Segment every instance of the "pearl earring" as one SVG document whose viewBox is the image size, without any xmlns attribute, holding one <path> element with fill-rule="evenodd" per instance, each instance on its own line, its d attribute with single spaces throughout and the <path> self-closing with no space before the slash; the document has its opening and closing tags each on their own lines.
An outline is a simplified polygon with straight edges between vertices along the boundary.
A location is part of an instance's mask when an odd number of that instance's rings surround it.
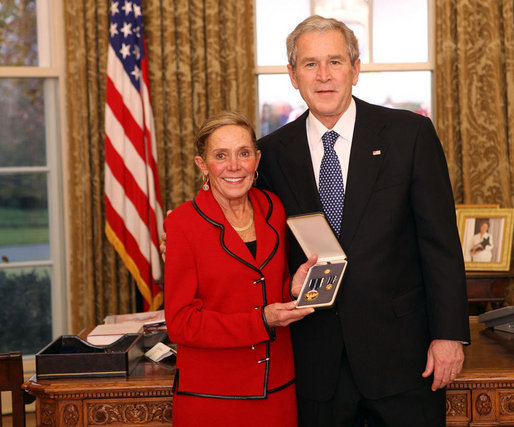
<svg viewBox="0 0 514 427">
<path fill-rule="evenodd" d="M 202 187 L 202 188 L 204 191 L 208 191 L 210 187 L 209 186 L 209 180 L 208 175 L 205 175 L 204 177 L 204 181 Z"/>
</svg>

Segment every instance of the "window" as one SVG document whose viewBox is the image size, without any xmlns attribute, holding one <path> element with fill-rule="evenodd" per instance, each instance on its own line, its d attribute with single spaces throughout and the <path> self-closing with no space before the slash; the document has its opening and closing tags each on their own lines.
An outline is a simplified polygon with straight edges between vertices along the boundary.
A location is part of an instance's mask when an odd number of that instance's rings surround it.
<svg viewBox="0 0 514 427">
<path fill-rule="evenodd" d="M 58 48 L 58 42 L 63 40 L 60 1 L 42 0 L 7 0 L 0 3 L 0 260 L 0 298 L 2 305 L 0 312 L 0 352 L 21 351 L 25 355 L 34 354 L 51 341 L 54 336 L 65 332 L 65 319 L 64 222 L 61 159 L 60 95 L 63 83 L 62 48 Z"/>
<path fill-rule="evenodd" d="M 433 5 L 432 0 L 256 0 L 256 20 L 257 42 L 256 54 L 260 126 L 260 136 L 264 135 L 297 118 L 307 107 L 297 91 L 292 87 L 287 71 L 286 37 L 300 21 L 313 14 L 339 19 L 347 24 L 354 32 L 359 42 L 361 54 L 361 71 L 358 84 L 352 89 L 355 96 L 372 103 L 411 110 L 428 116 L 432 115 L 432 76 L 433 66 L 429 33 L 431 12 Z"/>
</svg>

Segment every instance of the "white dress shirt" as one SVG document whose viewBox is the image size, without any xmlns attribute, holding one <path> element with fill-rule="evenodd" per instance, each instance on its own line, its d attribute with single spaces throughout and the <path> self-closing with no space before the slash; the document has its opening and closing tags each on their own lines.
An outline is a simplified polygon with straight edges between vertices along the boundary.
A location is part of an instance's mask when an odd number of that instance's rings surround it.
<svg viewBox="0 0 514 427">
<path fill-rule="evenodd" d="M 312 162 L 317 187 L 319 188 L 319 179 L 321 162 L 324 154 L 324 147 L 321 139 L 324 133 L 329 130 L 333 130 L 339 134 L 334 147 L 340 162 L 344 186 L 346 192 L 346 187 L 350 154 L 356 115 L 356 108 L 354 99 L 352 98 L 349 107 L 340 118 L 332 129 L 327 129 L 310 111 L 306 121 L 306 131 Z"/>
</svg>

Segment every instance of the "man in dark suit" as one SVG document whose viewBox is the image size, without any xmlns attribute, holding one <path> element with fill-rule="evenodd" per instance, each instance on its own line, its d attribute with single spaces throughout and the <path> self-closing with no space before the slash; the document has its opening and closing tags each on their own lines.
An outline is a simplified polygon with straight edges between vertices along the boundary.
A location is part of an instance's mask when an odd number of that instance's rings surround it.
<svg viewBox="0 0 514 427">
<path fill-rule="evenodd" d="M 259 184 L 279 195 L 289 216 L 323 210 L 336 218 L 331 224 L 348 258 L 348 265 L 335 306 L 330 309 L 321 309 L 292 326 L 300 426 L 359 426 L 365 416 L 368 425 L 407 426 L 445 426 L 445 387 L 460 372 L 464 358 L 462 344 L 469 341 L 469 334 L 464 266 L 455 219 L 454 201 L 443 150 L 430 119 L 413 113 L 371 105 L 352 96 L 352 86 L 357 84 L 360 68 L 358 44 L 352 31 L 339 21 L 314 16 L 304 20 L 288 37 L 288 70 L 293 85 L 307 103 L 309 110 L 296 120 L 260 140 L 261 159 Z M 331 196 L 332 207 L 320 194 L 321 181 L 326 181 L 324 133 L 334 130 L 334 149 L 339 163 L 327 172 L 331 180 L 336 174 L 342 181 L 337 194 Z M 306 259 L 295 239 L 290 237 L 290 269 L 294 271 Z"/>
</svg>

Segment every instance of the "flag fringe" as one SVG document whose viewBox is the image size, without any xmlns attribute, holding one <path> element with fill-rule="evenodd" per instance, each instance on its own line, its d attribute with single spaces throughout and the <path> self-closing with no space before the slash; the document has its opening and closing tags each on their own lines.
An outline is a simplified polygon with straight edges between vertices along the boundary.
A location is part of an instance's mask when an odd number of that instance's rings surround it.
<svg viewBox="0 0 514 427">
<path fill-rule="evenodd" d="M 125 249 L 125 247 L 111 227 L 109 223 L 106 221 L 105 230 L 107 238 L 119 255 L 127 268 L 135 279 L 139 290 L 143 297 L 150 307 L 149 310 L 152 311 L 159 309 L 163 302 L 163 292 L 161 291 L 153 297 L 150 287 L 141 276 L 138 266 L 136 264 Z"/>
</svg>

